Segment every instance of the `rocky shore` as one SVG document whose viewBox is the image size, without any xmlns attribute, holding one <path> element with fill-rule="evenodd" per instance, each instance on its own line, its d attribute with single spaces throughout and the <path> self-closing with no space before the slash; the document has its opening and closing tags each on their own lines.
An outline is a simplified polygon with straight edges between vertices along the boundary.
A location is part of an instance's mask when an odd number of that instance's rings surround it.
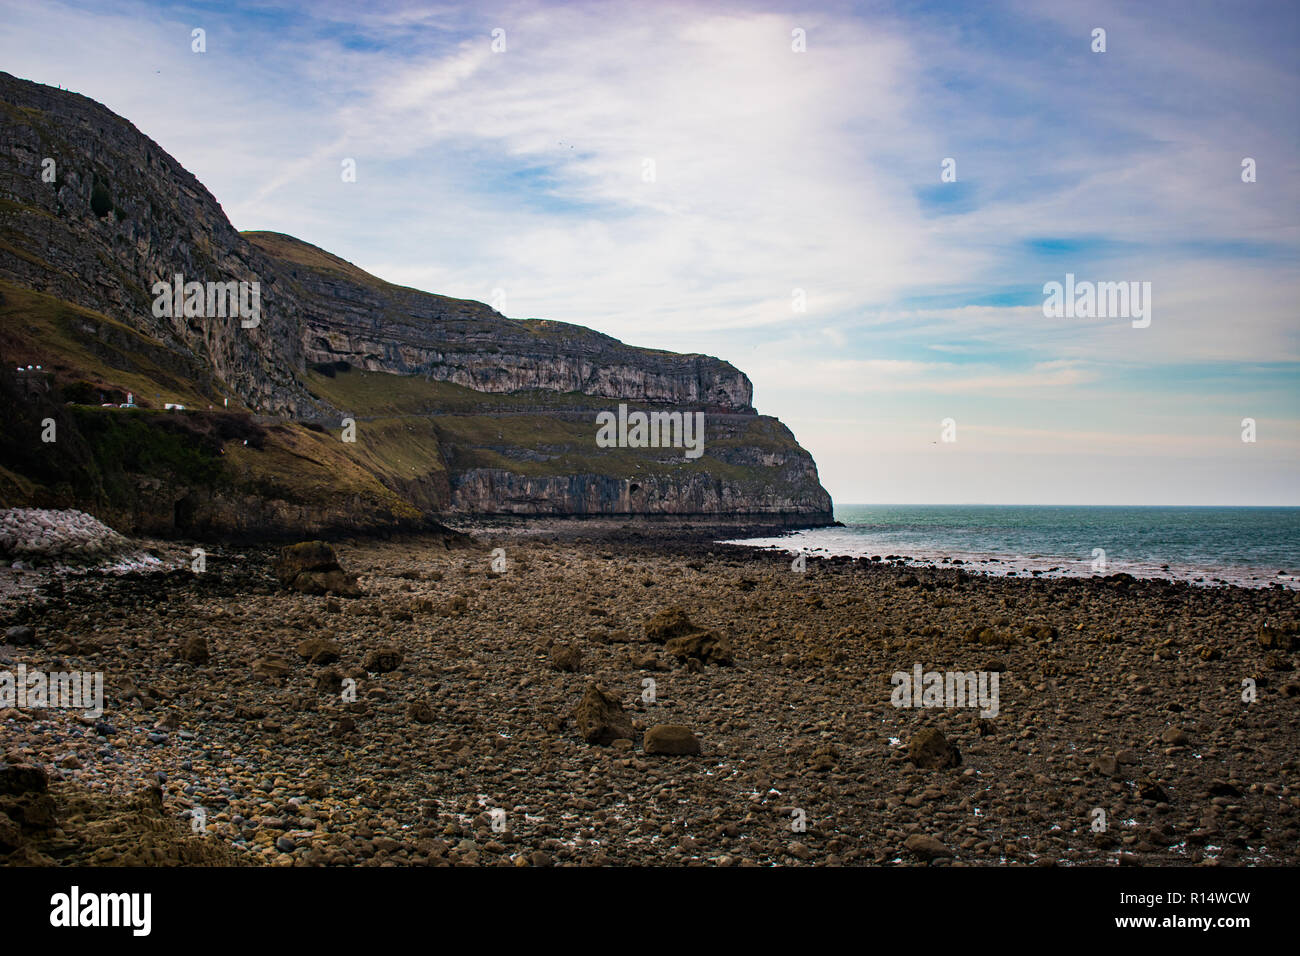
<svg viewBox="0 0 1300 956">
<path fill-rule="evenodd" d="M 1000 579 L 881 562 L 809 559 L 800 573 L 787 557 L 715 544 L 706 528 L 557 522 L 479 527 L 468 541 L 446 537 L 334 542 L 333 555 L 304 548 L 287 570 L 275 548 L 208 552 L 205 568 L 119 574 L 1 570 L 28 583 L 0 601 L 0 670 L 102 672 L 104 713 L 13 707 L 1 711 L 0 862 L 298 865 L 939 865 L 1294 864 L 1300 861 L 1300 695 L 1296 591 L 1189 587 L 1164 581 Z M 897 706 L 897 680 L 920 671 L 996 675 L 997 706 Z"/>
</svg>

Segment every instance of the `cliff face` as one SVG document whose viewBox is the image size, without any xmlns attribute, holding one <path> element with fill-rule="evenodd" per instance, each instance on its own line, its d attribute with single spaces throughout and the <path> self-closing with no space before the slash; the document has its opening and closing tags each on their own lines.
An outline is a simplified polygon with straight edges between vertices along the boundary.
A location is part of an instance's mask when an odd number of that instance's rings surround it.
<svg viewBox="0 0 1300 956">
<path fill-rule="evenodd" d="M 448 298 L 385 283 L 323 250 L 282 234 L 253 231 L 245 235 L 252 245 L 276 260 L 294 284 L 301 310 L 303 355 L 308 363 L 344 362 L 361 369 L 420 375 L 485 392 L 516 392 L 531 389 L 582 393 L 590 396 L 752 412 L 752 387 L 747 377 L 727 363 L 708 356 L 657 352 L 630 347 L 608 336 L 579 326 L 545 320 L 509 321 L 481 302 Z"/>
<path fill-rule="evenodd" d="M 86 97 L 15 79 L 0 72 L 0 184 L 4 227 L 0 233 L 0 276 L 116 319 L 177 355 L 207 394 L 236 397 L 240 403 L 269 414 L 297 415 L 314 407 L 294 375 L 302 365 L 300 309 L 272 264 L 234 230 L 207 189 L 135 126 Z M 152 283 L 179 273 L 194 281 L 238 280 L 261 283 L 262 320 L 256 328 L 243 329 L 238 319 L 157 318 L 153 314 Z M 53 171 L 54 182 L 45 182 L 45 169 Z"/>
<path fill-rule="evenodd" d="M 271 429 L 252 451 L 242 445 L 207 448 L 216 463 L 204 479 L 125 454 L 98 477 L 60 480 L 0 466 L 0 492 L 9 504 L 77 504 L 153 533 L 207 528 L 222 531 L 392 525 L 433 513 L 764 515 L 793 524 L 829 521 L 830 499 L 818 482 L 814 462 L 779 421 L 755 414 L 749 378 L 718 358 L 634 348 L 593 330 L 546 320 L 510 320 L 483 304 L 391 285 L 310 244 L 276 233 L 237 233 L 203 185 L 130 123 L 86 97 L 0 75 L 0 362 L 41 365 L 50 373 L 52 405 L 74 400 L 86 407 L 67 424 L 99 451 L 117 426 L 103 416 L 135 415 L 179 462 L 185 455 L 166 442 L 198 440 L 142 413 L 97 408 L 130 392 L 148 409 L 166 402 L 249 413 Z M 619 403 L 707 414 L 705 454 L 694 460 L 668 449 L 602 449 L 595 446 L 595 414 Z M 259 284 L 259 320 L 251 328 L 236 315 L 155 315 L 153 286 L 180 273 L 186 282 Z M 127 506 L 124 487 L 132 481 L 145 508 Z M 345 417 L 356 422 L 351 439 L 340 430 Z"/>
</svg>

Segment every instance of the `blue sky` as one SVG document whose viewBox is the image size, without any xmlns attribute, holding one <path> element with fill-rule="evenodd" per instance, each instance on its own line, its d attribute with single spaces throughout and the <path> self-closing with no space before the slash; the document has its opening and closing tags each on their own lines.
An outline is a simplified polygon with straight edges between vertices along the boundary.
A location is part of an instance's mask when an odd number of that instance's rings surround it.
<svg viewBox="0 0 1300 956">
<path fill-rule="evenodd" d="M 783 419 L 817 459 L 826 486 L 839 502 L 1300 504 L 1300 83 L 1298 3 L 1114 2 L 873 3 L 788 6 L 773 3 L 153 4 L 1 3 L 0 69 L 85 93 L 128 118 L 207 184 L 238 228 L 281 230 L 326 248 L 391 281 L 482 301 L 503 289 L 506 315 L 579 322 L 638 345 L 720 355 L 751 375 L 759 409 Z M 1151 282 L 1153 320 L 1043 318 L 1043 285 L 1069 273 L 1082 280 Z M 207 53 L 191 52 L 191 29 L 206 30 Z M 957 441 L 939 442 L 942 419 L 957 421 Z M 1242 158 L 1256 160 L 1257 182 L 1241 182 Z M 342 159 L 356 159 L 357 182 L 341 181 Z M 1106 53 L 1091 52 L 1093 29 L 1106 29 Z M 1256 420 L 1257 442 L 1240 441 L 1245 417 Z M 956 182 L 940 182 L 943 159 L 955 159 Z M 804 30 L 807 52 L 792 51 L 792 30 Z M 491 51 L 494 29 L 505 30 L 505 52 Z"/>
</svg>

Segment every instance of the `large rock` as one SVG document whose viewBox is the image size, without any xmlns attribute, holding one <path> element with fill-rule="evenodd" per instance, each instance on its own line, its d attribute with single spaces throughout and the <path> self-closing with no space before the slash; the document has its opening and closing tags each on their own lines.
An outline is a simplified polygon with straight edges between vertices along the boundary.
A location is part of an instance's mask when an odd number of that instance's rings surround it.
<svg viewBox="0 0 1300 956">
<path fill-rule="evenodd" d="M 336 556 L 331 546 L 323 541 L 315 540 L 302 542 L 281 548 L 275 561 L 274 572 L 282 585 L 291 585 L 300 573 L 312 571 L 324 571 L 341 569 Z"/>
<path fill-rule="evenodd" d="M 1296 642 L 1297 625 L 1293 622 L 1281 623 L 1274 623 L 1266 622 L 1261 625 L 1257 634 L 1257 642 L 1262 648 L 1288 651 L 1292 650 Z"/>
<path fill-rule="evenodd" d="M 961 756 L 956 747 L 950 744 L 942 732 L 935 728 L 924 728 L 912 736 L 908 746 L 910 759 L 916 767 L 926 769 L 938 769 L 958 766 L 961 762 Z"/>
<path fill-rule="evenodd" d="M 550 657 L 551 666 L 557 670 L 568 672 L 575 672 L 580 669 L 582 660 L 581 650 L 576 646 L 568 644 L 556 644 L 551 648 Z"/>
<path fill-rule="evenodd" d="M 322 665 L 332 664 L 339 661 L 342 649 L 340 643 L 327 639 L 314 637 L 305 639 L 298 644 L 297 653 L 311 664 Z"/>
<path fill-rule="evenodd" d="M 5 634 L 5 642 L 16 646 L 29 645 L 37 643 L 34 628 L 25 625 L 7 627 Z"/>
<path fill-rule="evenodd" d="M 624 712 L 620 700 L 600 685 L 591 684 L 577 705 L 573 715 L 578 731 L 585 741 L 591 744 L 609 745 L 616 739 L 634 740 L 635 732 L 630 716 Z"/>
<path fill-rule="evenodd" d="M 17 764 L 6 764 L 0 767 L 0 794 L 11 795 L 21 795 L 29 793 L 43 793 L 48 789 L 49 779 L 45 769 L 39 765 Z"/>
<path fill-rule="evenodd" d="M 646 754 L 679 755 L 698 755 L 701 751 L 700 741 L 690 729 L 681 725 L 660 724 L 648 729 L 643 740 L 643 749 Z"/>
<path fill-rule="evenodd" d="M 714 630 L 701 627 L 693 623 L 683 608 L 679 606 L 670 606 L 659 611 L 646 620 L 643 626 L 647 639 L 664 645 L 667 652 L 682 660 L 693 659 L 705 664 L 730 665 L 733 661 L 733 652 L 729 640 Z"/>
<path fill-rule="evenodd" d="M 699 629 L 691 621 L 685 610 L 679 606 L 670 606 L 659 611 L 646 620 L 643 626 L 646 638 L 662 645 L 671 639 L 689 634 Z"/>
<path fill-rule="evenodd" d="M 259 677 L 270 680 L 281 681 L 287 677 L 292 669 L 290 663 L 279 655 L 270 654 L 256 659 L 252 665 L 253 673 Z"/>
<path fill-rule="evenodd" d="M 908 837 L 904 844 L 905 848 L 914 854 L 919 858 L 928 862 L 943 857 L 951 857 L 951 851 L 939 840 L 932 836 L 917 833 Z"/>
<path fill-rule="evenodd" d="M 201 635 L 192 635 L 182 641 L 178 652 L 181 659 L 196 665 L 204 665 L 210 662 L 210 652 L 208 643 L 205 637 Z"/>
<path fill-rule="evenodd" d="M 274 571 L 281 584 L 299 592 L 309 594 L 333 594 L 346 597 L 358 597 L 362 593 L 356 582 L 356 577 L 343 571 L 331 546 L 323 541 L 308 541 L 284 547 L 278 553 L 274 566 Z"/>
<path fill-rule="evenodd" d="M 404 657 L 403 651 L 395 645 L 387 645 L 367 652 L 363 659 L 363 668 L 367 671 L 373 673 L 386 673 L 398 669 L 402 664 Z"/>
<path fill-rule="evenodd" d="M 699 630 L 687 635 L 670 639 L 665 646 L 665 651 L 681 660 L 694 659 L 706 664 L 727 665 L 733 664 L 733 652 L 729 640 L 714 630 Z"/>
</svg>

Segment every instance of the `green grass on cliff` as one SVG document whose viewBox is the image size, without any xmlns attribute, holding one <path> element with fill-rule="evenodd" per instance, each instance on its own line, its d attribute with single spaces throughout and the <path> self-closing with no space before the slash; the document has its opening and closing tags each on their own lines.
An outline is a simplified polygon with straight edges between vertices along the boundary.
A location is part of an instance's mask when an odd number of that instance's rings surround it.
<svg viewBox="0 0 1300 956">
<path fill-rule="evenodd" d="M 193 407 L 205 407 L 211 400 L 200 395 L 193 384 L 170 373 L 148 357 L 159 347 L 152 339 L 103 314 L 21 286 L 0 279 L 0 356 L 12 365 L 40 364 L 62 382 L 84 381 L 109 393 L 114 390 L 129 391 L 152 402 L 159 393 L 165 400 Z"/>
<path fill-rule="evenodd" d="M 320 397 L 358 417 L 358 440 L 374 466 L 385 476 L 409 475 L 434 464 L 435 451 L 443 457 L 453 473 L 476 468 L 500 469 L 532 477 L 584 474 L 632 478 L 650 473 L 684 475 L 703 473 L 750 488 L 771 485 L 771 469 L 730 464 L 713 457 L 721 450 L 746 447 L 772 453 L 789 453 L 797 447 L 788 431 L 775 420 L 755 416 L 741 421 L 734 434 L 706 439 L 704 456 L 694 460 L 673 449 L 597 448 L 594 411 L 617 406 L 617 401 L 573 392 L 482 393 L 453 384 L 409 376 L 352 369 L 330 377 L 313 371 L 305 377 L 310 390 Z M 414 432 L 397 427 L 405 420 Z"/>
<path fill-rule="evenodd" d="M 317 432 L 297 424 L 270 426 L 265 444 L 259 449 L 232 442 L 225 447 L 225 463 L 233 485 L 263 497 L 285 501 L 298 506 L 306 506 L 321 512 L 340 511 L 349 499 L 360 498 L 386 507 L 396 518 L 415 519 L 422 513 L 408 501 L 379 480 L 368 452 L 357 453 L 357 445 L 343 443 L 337 434 Z M 358 432 L 359 444 L 366 432 Z"/>
</svg>

